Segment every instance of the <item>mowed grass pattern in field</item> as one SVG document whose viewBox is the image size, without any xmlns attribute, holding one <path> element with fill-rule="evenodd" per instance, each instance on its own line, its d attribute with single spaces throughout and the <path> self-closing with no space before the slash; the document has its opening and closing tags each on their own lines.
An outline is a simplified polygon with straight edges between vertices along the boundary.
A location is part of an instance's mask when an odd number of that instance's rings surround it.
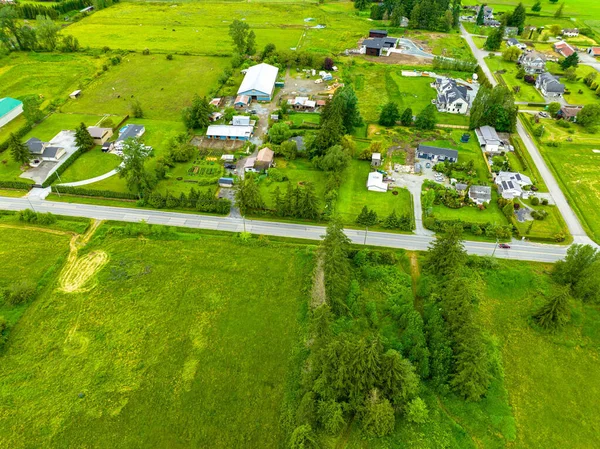
<svg viewBox="0 0 600 449">
<path fill-rule="evenodd" d="M 65 293 L 55 290 L 40 297 L 21 320 L 0 368 L 0 401 L 3 419 L 0 424 L 0 447 L 202 447 L 221 448 L 244 447 L 276 447 L 283 442 L 278 420 L 287 380 L 295 366 L 291 361 L 298 346 L 313 265 L 311 250 L 287 245 L 243 246 L 233 237 L 205 237 L 195 240 L 110 239 L 98 248 L 109 253 L 110 261 L 98 275 L 98 287 L 87 293 Z"/>
<path fill-rule="evenodd" d="M 230 66 L 230 59 L 226 57 L 175 56 L 173 60 L 167 60 L 164 54 L 143 55 L 139 54 L 127 54 L 119 65 L 110 67 L 108 71 L 84 89 L 82 96 L 76 100 L 71 100 L 63 107 L 63 111 L 69 112 L 103 114 L 129 114 L 132 102 L 139 100 L 146 118 L 164 120 L 181 120 L 181 112 L 183 108 L 190 105 L 194 93 L 205 97 L 215 86 L 224 69 Z"/>
</svg>

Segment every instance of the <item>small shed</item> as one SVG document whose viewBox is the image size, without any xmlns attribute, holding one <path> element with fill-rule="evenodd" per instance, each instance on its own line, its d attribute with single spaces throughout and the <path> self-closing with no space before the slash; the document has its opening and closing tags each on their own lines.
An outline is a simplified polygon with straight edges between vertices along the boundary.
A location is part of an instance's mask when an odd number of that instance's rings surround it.
<svg viewBox="0 0 600 449">
<path fill-rule="evenodd" d="M 373 29 L 369 31 L 369 37 L 374 38 L 383 38 L 388 36 L 388 31 L 384 30 L 381 30 Z"/>
<path fill-rule="evenodd" d="M 256 158 L 254 157 L 250 157 L 248 158 L 247 158 L 244 164 L 244 171 L 247 172 L 255 172 L 257 171 L 254 166 L 256 161 Z"/>
<path fill-rule="evenodd" d="M 388 185 L 383 181 L 383 174 L 378 172 L 372 172 L 368 174 L 367 187 L 368 191 L 383 192 L 387 192 Z"/>
<path fill-rule="evenodd" d="M 231 162 L 235 161 L 235 156 L 232 154 L 223 154 L 220 159 L 226 162 Z"/>
<path fill-rule="evenodd" d="M 248 116 L 234 116 L 232 120 L 232 125 L 235 126 L 248 126 L 251 124 L 250 121 L 250 117 Z"/>
<path fill-rule="evenodd" d="M 80 97 L 81 95 L 81 90 L 75 90 L 69 95 L 71 99 L 76 99 Z"/>
<path fill-rule="evenodd" d="M 217 108 L 221 106 L 223 102 L 223 98 L 213 98 L 210 102 L 209 104 L 212 106 L 217 107 Z"/>
<path fill-rule="evenodd" d="M 218 183 L 220 187 L 229 188 L 233 187 L 234 183 L 234 179 L 233 178 L 225 177 L 221 177 L 223 178 L 219 178 Z"/>
<path fill-rule="evenodd" d="M 250 97 L 246 95 L 238 95 L 235 100 L 234 105 L 234 107 L 239 109 L 244 108 L 250 105 L 251 101 L 251 97 Z"/>
<path fill-rule="evenodd" d="M 279 115 L 277 114 L 271 114 L 270 117 L 271 120 L 275 122 L 279 121 Z"/>
<path fill-rule="evenodd" d="M 463 194 L 466 193 L 468 186 L 467 184 L 463 183 L 456 183 L 454 187 L 459 194 Z"/>
<path fill-rule="evenodd" d="M 382 160 L 381 153 L 373 153 L 372 156 L 371 164 L 373 167 L 377 167 L 381 166 Z"/>
</svg>

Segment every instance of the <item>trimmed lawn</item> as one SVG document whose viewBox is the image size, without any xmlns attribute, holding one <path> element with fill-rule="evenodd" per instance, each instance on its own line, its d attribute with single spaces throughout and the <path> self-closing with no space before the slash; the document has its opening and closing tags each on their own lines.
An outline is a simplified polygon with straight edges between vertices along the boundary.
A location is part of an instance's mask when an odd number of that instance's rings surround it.
<svg viewBox="0 0 600 449">
<path fill-rule="evenodd" d="M 114 66 L 84 89 L 80 98 L 76 100 L 69 100 L 62 110 L 66 112 L 126 115 L 130 113 L 131 101 L 138 100 L 144 112 L 144 117 L 149 119 L 181 121 L 181 109 L 190 105 L 194 93 L 204 97 L 217 86 L 217 81 L 225 68 L 230 66 L 230 59 L 222 57 L 175 56 L 170 62 L 162 55 L 127 54 L 119 65 Z"/>
<path fill-rule="evenodd" d="M 273 242 L 265 246 L 242 245 L 230 235 L 184 234 L 179 241 L 167 238 L 125 238 L 96 236 L 91 250 L 107 252 L 109 263 L 92 276 L 97 280 L 92 290 L 84 293 L 65 293 L 54 287 L 44 292 L 21 319 L 2 358 L 0 369 L 0 402 L 5 415 L 0 424 L 1 447 L 83 447 L 91 445 L 110 448 L 151 447 L 277 447 L 284 444 L 285 435 L 279 421 L 287 389 L 295 382 L 297 354 L 303 349 L 307 300 L 313 269 L 313 248 Z M 29 232 L 16 260 L 30 250 L 31 266 L 48 248 L 26 246 L 40 238 L 39 232 Z M 10 261 L 3 252 L 1 266 Z"/>
<path fill-rule="evenodd" d="M 117 155 L 102 152 L 99 147 L 95 148 L 83 154 L 70 166 L 66 169 L 64 173 L 60 175 L 61 179 L 58 183 L 64 183 L 84 180 L 96 177 L 107 173 L 115 168 L 121 163 L 122 159 Z"/>
<path fill-rule="evenodd" d="M 522 223 L 516 222 L 521 235 L 535 239 L 551 239 L 557 234 L 562 233 L 565 235 L 569 235 L 568 229 L 557 207 L 555 206 L 532 206 L 529 201 L 526 201 L 527 206 L 537 210 L 544 210 L 548 212 L 548 216 L 543 220 L 535 220 Z"/>
<path fill-rule="evenodd" d="M 315 169 L 307 159 L 301 158 L 289 161 L 278 157 L 275 160 L 276 168 L 281 171 L 283 175 L 287 177 L 289 181 L 294 188 L 300 183 L 305 183 L 310 182 L 314 184 L 317 197 L 319 200 L 320 208 L 324 206 L 325 189 L 327 174 L 321 170 Z M 274 207 L 272 194 L 278 186 L 283 196 L 286 193 L 288 181 L 280 182 L 274 182 L 267 177 L 262 177 L 259 186 L 261 194 L 265 202 L 268 207 Z"/>
<path fill-rule="evenodd" d="M 22 140 L 25 141 L 32 137 L 38 138 L 44 141 L 48 141 L 55 137 L 61 130 L 69 130 L 74 131 L 82 122 L 86 124 L 86 126 L 94 126 L 104 117 L 101 115 L 65 114 L 57 113 L 51 115 L 33 128 L 30 132 L 26 134 Z M 113 122 L 118 123 L 121 119 L 121 117 L 113 117 Z"/>
<path fill-rule="evenodd" d="M 343 181 L 339 191 L 339 195 L 337 203 L 337 210 L 340 214 L 344 222 L 348 224 L 355 224 L 355 221 L 362 208 L 366 205 L 377 213 L 380 220 L 388 216 L 391 212 L 395 210 L 397 215 L 413 215 L 413 210 L 411 195 L 408 190 L 399 188 L 393 189 L 399 193 L 394 196 L 391 189 L 384 193 L 368 191 L 366 186 L 368 175 L 371 171 L 370 161 L 352 160 L 350 165 L 343 175 Z"/>
<path fill-rule="evenodd" d="M 286 121 L 291 121 L 293 124 L 292 128 L 295 127 L 301 126 L 305 123 L 318 124 L 320 123 L 320 113 L 290 113 Z"/>
<path fill-rule="evenodd" d="M 496 192 L 492 190 L 492 200 L 487 209 L 481 210 L 474 206 L 468 206 L 458 209 L 451 209 L 441 204 L 432 206 L 432 212 L 435 217 L 442 220 L 461 220 L 467 222 L 480 223 L 484 224 L 489 222 L 494 224 L 503 225 L 508 224 L 507 219 L 499 208 L 497 202 L 498 196 Z"/>
<path fill-rule="evenodd" d="M 526 83 L 522 80 L 517 79 L 516 76 L 518 69 L 515 62 L 506 61 L 500 56 L 491 57 L 487 57 L 486 62 L 491 70 L 497 78 L 502 77 L 502 78 L 510 89 L 516 86 L 520 87 L 520 91 L 515 94 L 515 101 L 532 102 L 546 102 L 534 86 Z M 494 72 L 505 70 L 505 73 L 501 75 Z"/>
<path fill-rule="evenodd" d="M 4 151 L 6 152 L 0 153 L 0 181 L 16 181 L 28 183 L 33 184 L 33 181 L 25 178 L 19 178 L 22 171 L 19 163 L 15 162 L 12 158 L 9 151 Z"/>
<path fill-rule="evenodd" d="M 587 86 L 583 81 L 586 75 L 592 72 L 596 72 L 596 69 L 592 67 L 583 65 L 580 64 L 576 69 L 578 79 L 574 81 L 570 81 L 563 77 L 564 72 L 558 64 L 550 62 L 546 64 L 548 69 L 553 74 L 561 76 L 560 81 L 565 85 L 566 89 L 569 93 L 564 95 L 565 100 L 570 104 L 577 105 L 596 104 L 600 101 L 600 97 L 597 96 L 594 90 Z"/>
</svg>

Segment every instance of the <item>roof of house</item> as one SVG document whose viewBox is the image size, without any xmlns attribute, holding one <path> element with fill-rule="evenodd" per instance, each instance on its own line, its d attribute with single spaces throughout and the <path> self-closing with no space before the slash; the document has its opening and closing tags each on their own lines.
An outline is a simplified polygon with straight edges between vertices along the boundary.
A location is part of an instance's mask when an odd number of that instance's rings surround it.
<svg viewBox="0 0 600 449">
<path fill-rule="evenodd" d="M 515 38 L 510 38 L 507 40 L 507 44 L 508 43 L 512 45 L 516 45 L 519 44 L 519 41 Z"/>
<path fill-rule="evenodd" d="M 2 117 L 6 115 L 12 111 L 16 108 L 22 105 L 22 102 L 18 100 L 9 97 L 5 97 L 0 99 L 0 117 Z"/>
<path fill-rule="evenodd" d="M 374 38 L 370 39 L 366 39 L 363 41 L 363 45 L 367 48 L 376 49 L 380 49 L 384 47 L 383 39 L 379 38 Z"/>
<path fill-rule="evenodd" d="M 458 159 L 458 152 L 457 150 L 435 147 L 420 144 L 417 149 L 418 152 L 427 154 L 431 154 L 437 156 L 443 156 Z"/>
<path fill-rule="evenodd" d="M 539 75 L 538 80 L 539 84 L 543 86 L 547 92 L 559 93 L 563 93 L 565 90 L 565 85 L 559 82 L 557 78 L 549 73 L 546 72 Z"/>
<path fill-rule="evenodd" d="M 575 53 L 575 51 L 568 43 L 564 42 L 559 42 L 554 44 L 554 50 L 562 54 L 563 56 L 567 57 Z"/>
<path fill-rule="evenodd" d="M 308 97 L 296 97 L 293 99 L 288 100 L 289 104 L 302 106 L 310 108 L 314 108 L 316 105 L 316 101 L 312 100 L 311 99 L 310 101 Z"/>
<path fill-rule="evenodd" d="M 26 144 L 31 154 L 42 154 L 44 150 L 45 143 L 40 140 L 40 139 L 33 137 L 29 139 L 28 139 L 25 144 Z"/>
<path fill-rule="evenodd" d="M 578 106 L 564 106 L 560 108 L 560 113 L 563 118 L 575 118 L 582 109 L 584 107 Z"/>
<path fill-rule="evenodd" d="M 563 29 L 562 32 L 563 34 L 568 33 L 580 34 L 578 28 L 569 29 L 567 28 L 565 29 Z"/>
<path fill-rule="evenodd" d="M 547 59 L 545 55 L 539 52 L 535 51 L 530 51 L 532 52 L 526 52 L 521 55 L 520 60 L 521 63 L 530 63 L 542 61 L 545 63 Z"/>
<path fill-rule="evenodd" d="M 600 56 L 600 47 L 592 47 L 588 50 L 591 50 L 591 53 L 595 56 Z"/>
<path fill-rule="evenodd" d="M 372 160 L 381 160 L 381 153 L 372 153 Z"/>
<path fill-rule="evenodd" d="M 531 179 L 527 176 L 517 172 L 510 172 L 500 171 L 496 177 L 495 181 L 498 185 L 502 182 L 514 181 L 516 183 L 520 185 L 532 185 Z"/>
<path fill-rule="evenodd" d="M 115 140 L 119 141 L 123 141 L 129 138 L 135 138 L 145 133 L 145 127 L 142 125 L 128 124 L 122 132 L 120 132 L 119 137 Z"/>
<path fill-rule="evenodd" d="M 257 162 L 266 162 L 268 163 L 273 161 L 274 155 L 274 151 L 266 147 L 259 151 L 257 156 L 256 159 Z"/>
<path fill-rule="evenodd" d="M 378 34 L 382 34 L 387 35 L 389 31 L 385 30 L 372 29 L 371 31 L 370 29 L 370 35 L 371 33 Z"/>
<path fill-rule="evenodd" d="M 218 107 L 220 105 L 222 98 L 213 98 L 210 102 L 210 103 L 208 104 L 213 105 Z"/>
<path fill-rule="evenodd" d="M 254 157 L 250 157 L 246 159 L 244 166 L 244 168 L 253 168 L 256 161 L 256 158 Z"/>
<path fill-rule="evenodd" d="M 475 129 L 475 133 L 480 145 L 486 145 L 490 144 L 494 145 L 498 145 L 502 143 L 495 129 L 488 125 Z"/>
<path fill-rule="evenodd" d="M 97 138 L 102 138 L 107 132 L 111 132 L 113 130 L 110 128 L 105 128 L 93 126 L 86 127 L 92 138 L 96 139 Z"/>
<path fill-rule="evenodd" d="M 438 104 L 442 103 L 446 104 L 450 104 L 459 99 L 464 101 L 468 104 L 468 91 L 466 87 L 458 84 L 454 79 L 444 78 L 437 78 L 435 83 L 438 94 L 437 100 Z"/>
<path fill-rule="evenodd" d="M 264 63 L 262 63 L 248 68 L 245 76 L 238 90 L 238 95 L 250 91 L 256 91 L 270 95 L 273 91 L 279 70 L 277 67 Z"/>
<path fill-rule="evenodd" d="M 467 189 L 468 185 L 464 183 L 456 183 L 455 185 L 455 189 L 458 191 L 462 191 Z"/>
<path fill-rule="evenodd" d="M 210 125 L 207 130 L 206 136 L 227 137 L 250 137 L 253 131 L 253 127 L 248 125 L 248 126 L 219 125 Z"/>
<path fill-rule="evenodd" d="M 489 186 L 482 186 L 472 185 L 469 190 L 469 195 L 471 198 L 482 199 L 491 199 L 491 187 Z"/>
<path fill-rule="evenodd" d="M 56 157 L 59 152 L 64 150 L 63 148 L 54 146 L 49 146 L 45 148 L 44 149 L 42 155 L 45 157 L 52 158 Z"/>
</svg>

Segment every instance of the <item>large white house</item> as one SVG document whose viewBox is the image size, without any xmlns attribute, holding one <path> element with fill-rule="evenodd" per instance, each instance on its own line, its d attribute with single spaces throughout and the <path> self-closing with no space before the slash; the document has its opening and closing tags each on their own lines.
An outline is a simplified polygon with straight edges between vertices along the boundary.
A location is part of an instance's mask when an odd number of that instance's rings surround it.
<svg viewBox="0 0 600 449">
<path fill-rule="evenodd" d="M 531 185 L 532 183 L 530 178 L 520 173 L 506 172 L 500 171 L 494 181 L 498 187 L 498 191 L 504 199 L 524 198 L 525 199 L 529 197 L 530 192 L 522 188 L 525 186 Z"/>
<path fill-rule="evenodd" d="M 455 80 L 447 78 L 437 78 L 431 85 L 431 87 L 435 88 L 438 94 L 436 99 L 432 100 L 440 112 L 444 112 L 458 114 L 466 114 L 469 109 L 469 104 L 468 89 L 464 86 L 458 84 Z"/>
<path fill-rule="evenodd" d="M 525 52 L 520 55 L 518 62 L 527 74 L 538 74 L 546 72 L 546 63 L 547 59 L 545 55 L 536 51 L 532 51 L 530 52 Z"/>
<path fill-rule="evenodd" d="M 261 63 L 247 69 L 245 76 L 236 95 L 248 97 L 252 100 L 265 101 L 271 101 L 277 78 L 279 69 L 276 67 L 265 63 Z"/>
<path fill-rule="evenodd" d="M 20 101 L 9 97 L 5 97 L 0 99 L 0 128 L 7 124 L 18 116 L 23 112 L 23 103 Z"/>
</svg>

